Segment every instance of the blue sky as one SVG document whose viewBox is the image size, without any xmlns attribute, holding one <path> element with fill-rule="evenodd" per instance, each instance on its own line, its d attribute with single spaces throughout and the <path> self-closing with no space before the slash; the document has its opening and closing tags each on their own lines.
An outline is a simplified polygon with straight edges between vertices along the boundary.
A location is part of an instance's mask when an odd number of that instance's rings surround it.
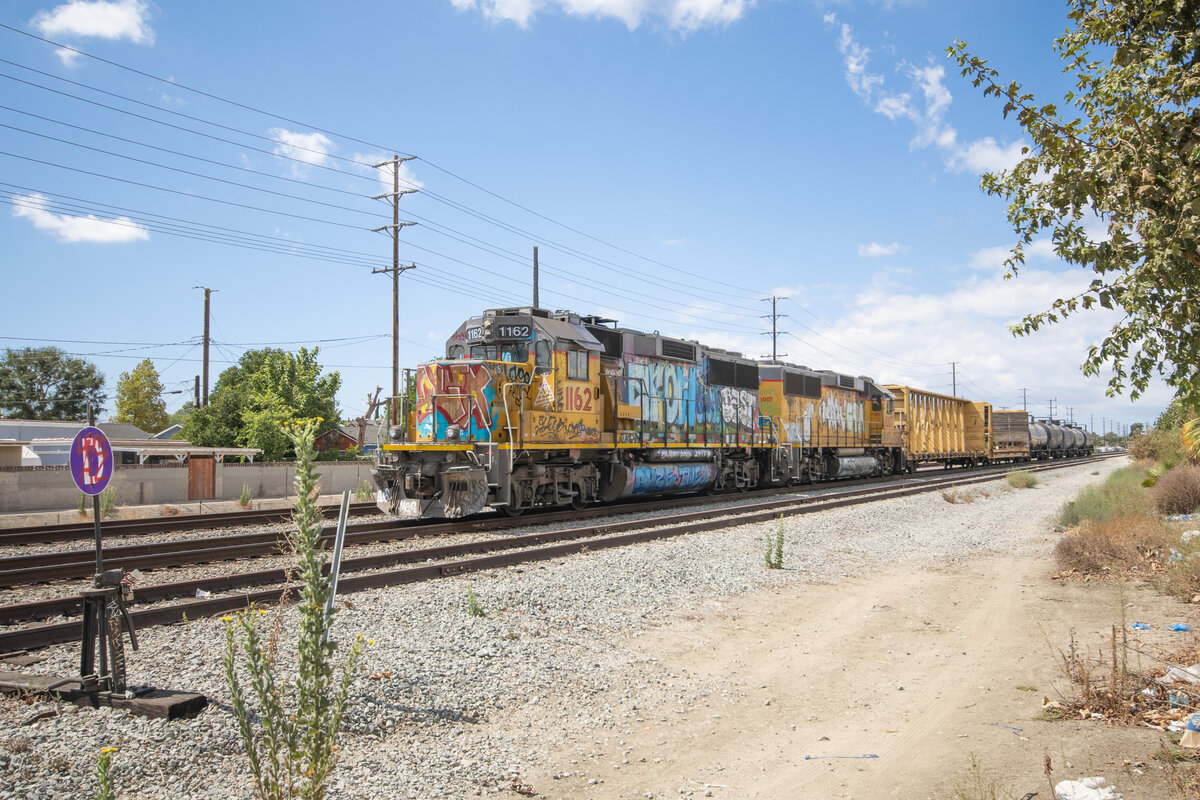
<svg viewBox="0 0 1200 800">
<path fill-rule="evenodd" d="M 1006 326 L 1087 284 L 1091 274 L 1057 262 L 1045 243 L 1035 246 L 1020 279 L 1004 282 L 1002 261 L 1013 238 L 1001 203 L 978 190 L 979 171 L 1013 164 L 1022 140 L 1019 128 L 962 78 L 943 52 L 954 37 L 1050 102 L 1068 88 L 1050 44 L 1066 25 L 1065 5 L 1040 1 L 1000 3 L 701 0 L 430 0 L 398 4 L 68 2 L 0 2 L 0 239 L 6 299 L 0 347 L 55 345 L 93 360 L 106 375 L 111 399 L 119 374 L 149 356 L 162 372 L 171 410 L 183 404 L 199 371 L 203 286 L 213 287 L 213 378 L 251 346 L 320 344 L 322 363 L 343 373 L 342 415 L 357 416 L 374 386 L 390 387 L 391 280 L 370 270 L 391 265 L 391 242 L 371 229 L 391 222 L 376 162 L 407 154 L 402 212 L 400 259 L 418 266 L 402 276 L 400 362 L 408 367 L 434 356 L 461 321 L 487 307 L 530 304 L 532 247 L 540 246 L 542 306 L 617 317 L 624 325 L 695 339 L 757 356 L 770 354 L 768 297 L 779 297 L 779 349 L 791 361 L 949 393 L 955 361 L 960 395 L 1046 415 L 1050 405 L 1084 423 L 1153 421 L 1171 395 L 1158 383 L 1139 402 L 1104 397 L 1105 379 L 1084 378 L 1077 366 L 1116 318 L 1094 311 L 1032 337 L 1013 339 Z"/>
</svg>

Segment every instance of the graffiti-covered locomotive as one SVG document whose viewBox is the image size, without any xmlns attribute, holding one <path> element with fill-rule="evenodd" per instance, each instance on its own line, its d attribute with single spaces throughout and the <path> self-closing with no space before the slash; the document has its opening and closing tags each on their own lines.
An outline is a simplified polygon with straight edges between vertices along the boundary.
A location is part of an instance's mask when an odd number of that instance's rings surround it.
<svg viewBox="0 0 1200 800">
<path fill-rule="evenodd" d="M 616 326 L 613 320 L 533 308 L 493 309 L 462 324 L 446 343 L 445 355 L 410 372 L 415 388 L 401 399 L 402 411 L 380 452 L 375 471 L 380 506 L 393 514 L 457 517 L 494 507 L 515 514 L 535 507 L 576 506 L 644 494 L 731 490 L 836 477 L 887 474 L 905 467 L 899 435 L 891 417 L 891 393 L 869 379 L 781 364 L 761 364 L 740 355 L 693 342 Z"/>
<path fill-rule="evenodd" d="M 1038 429 L 1028 425 L 1024 449 L 993 450 L 991 405 L 902 386 L 877 384 L 873 379 L 777 362 L 761 362 L 695 342 L 619 327 L 614 320 L 527 307 L 489 310 L 463 323 L 446 342 L 445 355 L 408 372 L 409 386 L 375 464 L 380 508 L 402 516 L 459 517 L 492 508 L 515 514 L 538 507 L 581 506 L 639 495 L 725 491 L 853 477 L 880 476 L 914 469 L 924 462 L 949 466 L 1077 454 L 1085 448 L 1037 450 Z M 1064 442 L 1072 429 L 1057 429 Z"/>
</svg>

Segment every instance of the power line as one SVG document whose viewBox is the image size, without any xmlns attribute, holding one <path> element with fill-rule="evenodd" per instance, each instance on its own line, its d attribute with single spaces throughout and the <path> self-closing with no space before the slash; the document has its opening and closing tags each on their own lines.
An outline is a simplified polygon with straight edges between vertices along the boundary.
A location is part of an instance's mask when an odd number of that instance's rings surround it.
<svg viewBox="0 0 1200 800">
<path fill-rule="evenodd" d="M 258 114 L 384 151 L 402 153 L 407 156 L 419 157 L 398 148 L 384 146 L 235 101 L 107 59 L 92 54 L 64 44 L 0 23 L 0 27 L 58 48 L 66 50 L 168 85 L 175 89 L 181 89 Z M 545 215 L 471 181 L 427 159 L 421 158 L 423 163 L 481 192 L 552 224 L 625 254 L 694 278 L 694 273 L 637 253 L 594 236 Z M 717 280 L 710 281 L 744 294 L 744 287 Z M 355 163 L 362 163 L 321 151 L 323 157 L 332 157 Z M 190 116 L 168 109 L 160 110 L 186 117 Z M 219 127 L 223 127 L 207 121 L 195 118 L 199 121 Z"/>
</svg>

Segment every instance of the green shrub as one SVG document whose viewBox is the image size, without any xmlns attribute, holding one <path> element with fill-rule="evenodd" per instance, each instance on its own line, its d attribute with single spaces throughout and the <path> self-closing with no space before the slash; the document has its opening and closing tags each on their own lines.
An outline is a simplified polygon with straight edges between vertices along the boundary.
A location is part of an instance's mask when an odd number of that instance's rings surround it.
<svg viewBox="0 0 1200 800">
<path fill-rule="evenodd" d="M 361 637 L 351 646 L 341 678 L 335 682 L 332 658 L 337 644 L 328 636 L 335 610 L 326 606 L 331 590 L 331 578 L 322 572 L 328 560 L 321 544 L 324 523 L 316 502 L 318 493 L 312 446 L 318 421 L 310 420 L 288 431 L 296 450 L 295 549 L 299 560 L 300 590 L 300 631 L 297 644 L 298 675 L 290 677 L 279 675 L 272 642 L 263 642 L 257 627 L 258 614 L 243 612 L 234 617 L 226 617 L 226 644 L 223 666 L 231 697 L 231 704 L 254 781 L 256 795 L 263 800 L 282 800 L 297 797 L 307 800 L 319 800 L 325 796 L 326 783 L 336 761 L 337 741 L 350 685 L 361 651 Z M 243 652 L 250 680 L 249 693 L 243 689 L 237 661 L 239 649 Z M 257 701 L 258 711 L 250 710 L 247 693 Z"/>
<path fill-rule="evenodd" d="M 1026 470 L 1015 470 L 1009 472 L 1006 477 L 1008 484 L 1013 487 L 1021 489 L 1026 488 L 1033 488 L 1039 483 L 1038 478 L 1032 473 Z"/>
<path fill-rule="evenodd" d="M 239 506 L 244 509 L 248 509 L 251 507 L 252 497 L 249 485 L 244 482 L 241 493 L 237 501 Z"/>
<path fill-rule="evenodd" d="M 1200 465 L 1183 464 L 1168 471 L 1158 479 L 1152 493 L 1154 503 L 1159 513 L 1169 515 L 1190 513 L 1200 506 Z"/>
<path fill-rule="evenodd" d="M 360 478 L 357 485 L 353 491 L 354 499 L 360 502 L 366 502 L 371 500 L 374 496 L 373 486 L 366 479 Z"/>
<path fill-rule="evenodd" d="M 117 500 L 115 487 L 110 485 L 100 494 L 101 502 L 101 517 L 107 517 L 112 513 L 116 506 Z"/>
<path fill-rule="evenodd" d="M 468 605 L 468 612 L 470 616 L 482 618 L 486 616 L 486 611 L 480 604 L 477 597 L 468 583 L 467 601 Z"/>
<path fill-rule="evenodd" d="M 1135 467 L 1126 467 L 1111 474 L 1102 484 L 1088 486 L 1073 500 L 1065 504 L 1060 511 L 1058 523 L 1064 527 L 1076 526 L 1085 520 L 1105 521 L 1116 516 L 1151 516 L 1155 514 L 1149 492 L 1140 484 L 1146 473 Z"/>
<path fill-rule="evenodd" d="M 1156 426 L 1150 433 L 1130 438 L 1127 448 L 1129 455 L 1137 461 L 1150 462 L 1163 462 L 1172 466 L 1185 460 L 1184 446 L 1180 427 L 1161 428 Z"/>
</svg>

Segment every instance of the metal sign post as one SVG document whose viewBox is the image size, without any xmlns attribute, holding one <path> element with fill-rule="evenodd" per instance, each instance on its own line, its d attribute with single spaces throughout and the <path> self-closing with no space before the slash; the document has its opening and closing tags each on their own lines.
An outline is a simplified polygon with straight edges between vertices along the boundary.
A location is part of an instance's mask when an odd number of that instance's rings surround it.
<svg viewBox="0 0 1200 800">
<path fill-rule="evenodd" d="M 85 494 L 92 496 L 93 503 L 96 569 L 95 579 L 97 588 L 103 569 L 101 515 L 101 494 L 108 486 L 113 473 L 113 455 L 110 443 L 104 432 L 94 426 L 94 415 L 89 413 L 89 426 L 77 432 L 70 453 L 70 466 L 73 479 L 77 487 Z"/>
</svg>

